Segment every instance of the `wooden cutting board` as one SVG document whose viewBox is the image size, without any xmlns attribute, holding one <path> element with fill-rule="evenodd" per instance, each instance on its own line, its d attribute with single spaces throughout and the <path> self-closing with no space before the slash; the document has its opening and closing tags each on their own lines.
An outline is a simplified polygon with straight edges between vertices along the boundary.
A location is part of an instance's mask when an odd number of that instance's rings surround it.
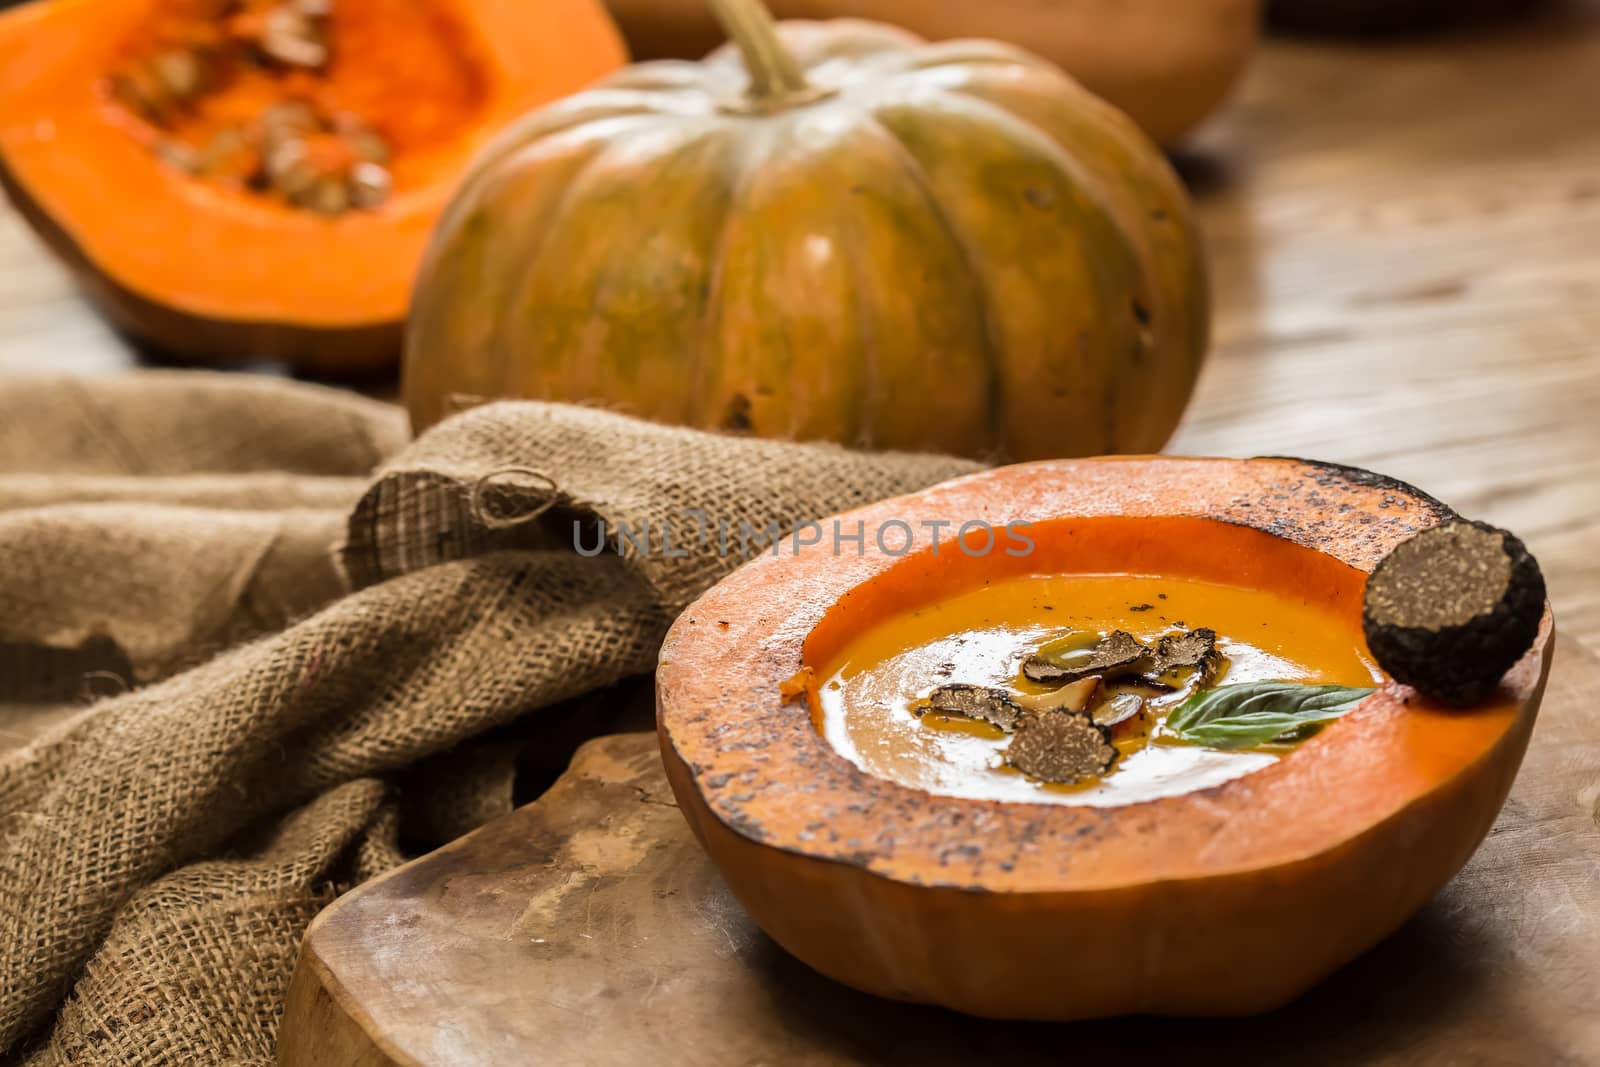
<svg viewBox="0 0 1600 1067">
<path fill-rule="evenodd" d="M 861 995 L 814 974 L 764 937 L 734 901 L 688 831 L 662 775 L 653 733 L 622 734 L 590 742 L 543 798 L 346 896 L 321 915 L 307 935 L 282 1027 L 279 1056 L 284 1067 L 391 1065 L 655 1064 L 714 1065 L 884 1063 L 916 1064 L 1114 1062 L 1470 1065 L 1554 1066 L 1600 1063 L 1600 663 L 1573 641 L 1562 640 L 1526 762 L 1496 826 L 1467 868 L 1408 926 L 1293 1005 L 1268 1016 L 1239 1022 L 1145 1019 L 1066 1025 L 994 1023 Z"/>
</svg>

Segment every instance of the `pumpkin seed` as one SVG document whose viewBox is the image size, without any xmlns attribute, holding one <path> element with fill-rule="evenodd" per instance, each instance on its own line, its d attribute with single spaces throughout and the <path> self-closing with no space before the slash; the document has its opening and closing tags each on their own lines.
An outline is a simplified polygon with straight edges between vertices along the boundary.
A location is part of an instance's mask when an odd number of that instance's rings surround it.
<svg viewBox="0 0 1600 1067">
<path fill-rule="evenodd" d="M 261 162 L 242 129 L 235 127 L 227 127 L 216 132 L 201 151 L 199 159 L 201 170 L 205 175 L 227 177 L 248 180 L 260 169 Z"/>
<path fill-rule="evenodd" d="M 182 142 L 170 140 L 161 140 L 154 145 L 154 154 L 163 162 L 186 174 L 195 175 L 200 171 L 200 163 L 198 155 L 192 147 Z"/>
<path fill-rule="evenodd" d="M 112 76 L 110 88 L 114 98 L 131 112 L 157 125 L 164 125 L 172 107 L 172 101 L 161 81 L 147 65 L 137 64 L 116 73 Z"/>
<path fill-rule="evenodd" d="M 309 159 L 303 142 L 297 139 L 281 142 L 264 155 L 263 168 L 268 187 L 293 201 L 305 196 L 321 177 Z"/>
<path fill-rule="evenodd" d="M 390 149 L 385 139 L 374 129 L 358 116 L 347 112 L 334 116 L 333 127 L 354 156 L 365 163 L 386 164 L 390 161 Z"/>
<path fill-rule="evenodd" d="M 391 153 L 385 140 L 374 131 L 368 130 L 353 137 L 347 137 L 346 142 L 355 156 L 364 162 L 381 165 L 386 164 L 390 161 Z"/>
<path fill-rule="evenodd" d="M 221 128 L 200 148 L 176 139 L 157 140 L 151 151 L 165 163 L 188 174 L 237 180 L 296 205 L 332 217 L 356 207 L 371 210 L 382 206 L 392 194 L 393 179 L 386 167 L 392 153 L 386 140 L 359 116 L 347 113 L 330 118 L 306 100 L 290 98 L 266 106 L 252 125 Z M 245 60 L 268 66 L 275 64 L 320 71 L 330 60 L 329 22 L 334 0 L 280 0 L 264 13 L 251 11 L 243 0 L 196 0 L 199 23 L 177 43 L 169 37 L 156 53 L 112 75 L 110 93 L 129 110 L 158 125 L 167 126 L 175 108 L 196 101 L 216 86 L 219 65 Z M 331 132 L 338 141 L 323 144 Z"/>
<path fill-rule="evenodd" d="M 214 134 L 204 150 L 207 157 L 215 158 L 241 151 L 249 146 L 243 130 L 237 127 L 225 127 Z"/>
<path fill-rule="evenodd" d="M 315 130 L 319 124 L 312 107 L 302 99 L 286 99 L 270 105 L 262 111 L 259 121 L 264 134 L 281 135 L 301 134 Z"/>
<path fill-rule="evenodd" d="M 151 69 L 169 96 L 181 101 L 191 101 L 205 90 L 205 73 L 199 57 L 189 49 L 175 48 L 157 53 L 151 61 Z"/>
<path fill-rule="evenodd" d="M 325 66 L 328 60 L 329 52 L 325 37 L 312 20 L 292 6 L 280 6 L 267 13 L 257 44 L 268 57 L 286 65 L 316 70 Z"/>
<path fill-rule="evenodd" d="M 392 177 L 388 171 L 375 163 L 361 162 L 351 168 L 349 179 L 350 200 L 355 207 L 365 210 L 373 210 L 383 205 L 392 193 Z"/>
<path fill-rule="evenodd" d="M 344 214 L 350 207 L 350 193 L 345 181 L 340 175 L 325 175 L 316 179 L 308 190 L 293 199 L 297 204 L 324 215 L 335 216 Z"/>
<path fill-rule="evenodd" d="M 259 119 L 260 147 L 269 176 L 273 169 L 273 157 L 285 152 L 305 154 L 302 138 L 318 131 L 319 122 L 312 108 L 303 101 L 291 99 L 274 104 L 263 110 Z"/>
</svg>

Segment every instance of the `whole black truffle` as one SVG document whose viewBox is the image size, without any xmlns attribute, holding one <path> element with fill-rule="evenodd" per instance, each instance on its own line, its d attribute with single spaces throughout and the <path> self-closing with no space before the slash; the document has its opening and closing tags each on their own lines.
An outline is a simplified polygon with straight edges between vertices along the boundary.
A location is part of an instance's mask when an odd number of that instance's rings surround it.
<svg viewBox="0 0 1600 1067">
<path fill-rule="evenodd" d="M 1380 666 L 1392 677 L 1431 698 L 1459 707 L 1484 699 L 1535 641 L 1544 609 L 1545 583 L 1538 565 L 1517 536 L 1483 523 L 1456 520 L 1418 533 L 1395 548 L 1373 571 L 1366 584 L 1363 620 L 1368 646 Z"/>
</svg>

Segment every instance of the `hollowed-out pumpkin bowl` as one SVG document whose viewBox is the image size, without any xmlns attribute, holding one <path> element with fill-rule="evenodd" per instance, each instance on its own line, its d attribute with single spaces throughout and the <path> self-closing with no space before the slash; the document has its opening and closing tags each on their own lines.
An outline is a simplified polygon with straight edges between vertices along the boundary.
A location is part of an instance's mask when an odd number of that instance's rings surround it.
<svg viewBox="0 0 1600 1067">
<path fill-rule="evenodd" d="M 856 635 L 888 616 L 1000 578 L 1032 574 L 1138 573 L 1268 588 L 1313 600 L 1358 629 L 1365 575 L 1400 541 L 1453 515 L 1426 493 L 1363 471 L 1303 461 L 1124 458 L 1037 463 L 990 470 L 848 514 L 843 527 L 869 531 L 862 545 L 832 540 L 754 559 L 704 595 L 678 619 L 664 643 L 657 678 L 658 730 L 668 776 L 685 817 L 740 902 L 776 943 L 823 974 L 870 993 L 989 1017 L 1064 1020 L 1142 1013 L 1193 1016 L 1245 1016 L 1285 1004 L 1401 926 L 1464 865 L 1492 825 L 1518 770 L 1535 718 L 1554 646 L 1548 606 L 1536 642 L 1486 702 L 1464 711 L 1430 703 L 1402 685 L 1386 682 L 1349 713 L 1265 768 L 1198 791 L 1116 806 L 1004 802 L 934 794 L 865 773 L 824 740 L 807 701 L 786 698 L 784 682 L 832 658 Z M 968 552 L 963 543 L 896 554 L 877 544 L 872 530 L 900 522 L 920 530 L 937 521 L 999 528 L 1025 521 L 1034 550 L 1025 555 Z"/>
</svg>

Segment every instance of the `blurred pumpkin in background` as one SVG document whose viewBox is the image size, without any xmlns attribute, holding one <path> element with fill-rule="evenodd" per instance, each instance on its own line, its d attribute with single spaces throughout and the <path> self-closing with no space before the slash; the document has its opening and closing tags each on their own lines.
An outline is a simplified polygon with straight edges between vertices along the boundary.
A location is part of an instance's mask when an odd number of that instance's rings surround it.
<svg viewBox="0 0 1600 1067">
<path fill-rule="evenodd" d="M 444 217 L 427 254 L 409 322 L 403 396 L 419 429 L 471 399 L 512 396 L 599 403 L 656 420 L 772 436 L 1011 458 L 1154 451 L 1170 436 L 1190 395 L 1208 340 L 1208 295 L 1203 261 L 1184 191 L 1159 150 L 1129 120 L 1044 61 L 1009 45 L 976 40 L 927 45 L 904 30 L 860 20 L 775 25 L 758 0 L 712 0 L 736 44 L 700 62 L 640 63 L 525 119 L 479 159 Z"/>
<path fill-rule="evenodd" d="M 623 42 L 599 0 L 541 0 L 533 5 L 480 0 L 111 0 L 37 0 L 0 14 L 0 183 L 21 214 L 74 272 L 82 288 L 117 327 L 144 345 L 198 362 L 276 357 L 308 370 L 338 375 L 392 368 L 399 359 L 407 301 L 430 233 L 471 156 L 505 123 L 624 64 Z"/>
<path fill-rule="evenodd" d="M 1125 111 L 1159 142 L 1170 144 L 1220 107 L 1245 65 L 1258 36 L 1261 0 L 770 0 L 769 7 L 780 18 L 823 19 L 854 16 L 898 25 L 929 39 L 990 38 L 1017 44 L 1058 65 L 1093 92 Z M 723 40 L 716 21 L 704 0 L 607 0 L 636 58 L 699 58 Z"/>
</svg>

